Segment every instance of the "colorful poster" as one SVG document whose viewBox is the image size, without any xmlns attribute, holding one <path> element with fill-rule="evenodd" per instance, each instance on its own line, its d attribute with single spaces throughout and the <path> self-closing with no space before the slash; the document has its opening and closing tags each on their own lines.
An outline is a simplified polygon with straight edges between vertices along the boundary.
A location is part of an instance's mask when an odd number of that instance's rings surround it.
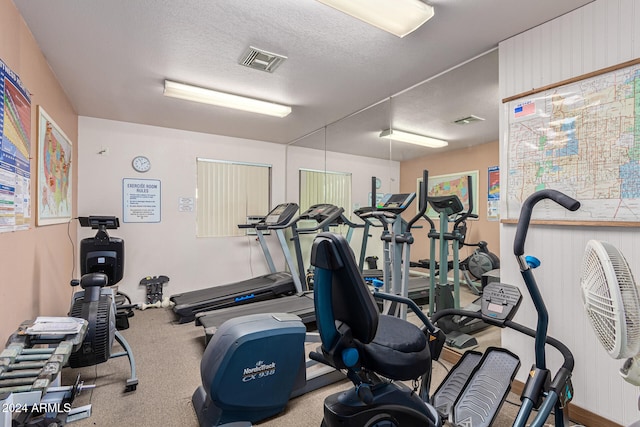
<svg viewBox="0 0 640 427">
<path fill-rule="evenodd" d="M 0 115 L 0 232 L 15 231 L 29 228 L 31 215 L 30 185 L 31 181 L 30 164 L 31 142 L 31 102 L 29 94 L 17 75 L 12 71 L 0 59 L 0 94 L 3 100 Z"/>
<path fill-rule="evenodd" d="M 500 185 L 500 181 L 499 166 L 488 167 L 488 180 L 487 213 L 487 219 L 490 221 L 499 221 Z"/>
<path fill-rule="evenodd" d="M 500 200 L 500 179 L 499 166 L 488 167 L 488 200 Z"/>
</svg>

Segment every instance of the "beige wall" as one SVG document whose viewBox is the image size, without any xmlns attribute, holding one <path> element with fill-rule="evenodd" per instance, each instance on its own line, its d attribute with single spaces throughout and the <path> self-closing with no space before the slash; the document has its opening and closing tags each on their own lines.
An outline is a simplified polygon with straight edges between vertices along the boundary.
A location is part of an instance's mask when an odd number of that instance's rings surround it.
<svg viewBox="0 0 640 427">
<path fill-rule="evenodd" d="M 40 315 L 66 315 L 71 295 L 69 282 L 72 277 L 73 251 L 66 224 L 35 227 L 36 207 L 36 152 L 37 105 L 41 105 L 72 141 L 74 145 L 73 160 L 77 159 L 77 115 L 56 79 L 25 23 L 11 0 L 0 0 L 0 58 L 11 70 L 17 74 L 31 95 L 32 108 L 31 121 L 31 175 L 32 224 L 29 230 L 0 234 L 0 271 L 2 275 L 0 282 L 0 343 L 4 343 L 9 335 L 21 321 Z M 76 196 L 77 192 L 76 165 L 73 165 L 74 185 L 74 217 L 76 212 Z M 71 238 L 74 242 L 76 238 L 75 227 L 70 227 Z"/>
<path fill-rule="evenodd" d="M 489 250 L 497 255 L 500 253 L 499 222 L 487 220 L 487 180 L 488 168 L 499 164 L 499 146 L 497 141 L 472 147 L 433 155 L 402 162 L 400 172 L 400 192 L 411 192 L 416 191 L 416 179 L 421 178 L 424 169 L 428 170 L 430 176 L 447 174 L 473 170 L 479 170 L 479 219 L 467 221 L 469 230 L 466 241 L 471 244 L 484 239 L 488 244 Z M 423 229 L 414 231 L 416 241 L 411 250 L 411 260 L 430 258 L 428 239 L 426 235 L 428 224 L 425 220 L 420 220 L 417 225 L 422 225 Z M 460 252 L 460 258 L 463 259 L 474 250 L 466 247 Z"/>
</svg>

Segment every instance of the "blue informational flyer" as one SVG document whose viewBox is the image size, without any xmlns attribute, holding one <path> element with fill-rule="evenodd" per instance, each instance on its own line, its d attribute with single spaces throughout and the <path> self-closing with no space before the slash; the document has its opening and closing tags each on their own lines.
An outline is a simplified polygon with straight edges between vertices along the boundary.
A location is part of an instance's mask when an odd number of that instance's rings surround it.
<svg viewBox="0 0 640 427">
<path fill-rule="evenodd" d="M 0 232 L 12 231 L 26 229 L 30 227 L 31 209 L 30 191 L 31 183 L 30 156 L 31 150 L 31 100 L 28 92 L 17 75 L 0 60 L 0 94 L 3 100 L 0 115 Z"/>
</svg>

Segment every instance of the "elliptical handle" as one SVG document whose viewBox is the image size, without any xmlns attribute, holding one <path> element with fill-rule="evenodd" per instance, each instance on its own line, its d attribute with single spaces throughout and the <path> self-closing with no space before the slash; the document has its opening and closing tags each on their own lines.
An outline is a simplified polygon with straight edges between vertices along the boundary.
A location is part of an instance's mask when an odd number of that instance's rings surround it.
<svg viewBox="0 0 640 427">
<path fill-rule="evenodd" d="M 459 224 L 464 221 L 468 218 L 476 218 L 479 216 L 474 214 L 473 213 L 474 206 L 473 201 L 474 197 L 473 193 L 472 176 L 468 174 L 467 178 L 468 198 L 469 202 L 467 211 L 463 214 L 457 219 L 455 220 L 454 225 L 454 229 L 458 228 Z"/>
<path fill-rule="evenodd" d="M 422 182 L 420 185 L 419 192 L 419 196 L 418 200 L 419 210 L 418 214 L 411 219 L 408 223 L 406 227 L 406 233 L 409 233 L 414 223 L 424 216 L 428 208 L 427 197 L 428 170 L 424 169 L 423 174 Z"/>
<path fill-rule="evenodd" d="M 551 189 L 544 189 L 536 192 L 530 195 L 525 201 L 522 206 L 517 226 L 514 242 L 514 254 L 518 257 L 524 255 L 524 246 L 534 205 L 540 201 L 546 199 L 550 199 L 570 211 L 576 211 L 580 206 L 580 202 L 559 191 Z"/>
</svg>

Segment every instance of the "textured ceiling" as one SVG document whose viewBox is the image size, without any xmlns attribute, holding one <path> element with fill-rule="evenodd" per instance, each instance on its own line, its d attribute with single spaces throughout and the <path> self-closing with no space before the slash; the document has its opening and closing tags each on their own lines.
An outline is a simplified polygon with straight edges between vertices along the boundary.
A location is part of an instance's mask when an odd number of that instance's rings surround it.
<svg viewBox="0 0 640 427">
<path fill-rule="evenodd" d="M 281 143 L 295 142 L 301 145 L 335 144 L 335 150 L 389 157 L 388 146 L 378 153 L 367 140 L 387 125 L 450 140 L 452 149 L 498 139 L 497 51 L 462 66 L 456 66 L 495 48 L 500 41 L 590 2 L 585 0 L 548 0 L 526 1 L 504 0 L 428 0 L 435 8 L 435 17 L 409 36 L 401 39 L 312 0 L 199 0 L 179 1 L 157 0 L 13 0 L 79 115 Z M 162 96 L 164 78 L 293 106 L 293 113 L 282 119 L 229 110 Z M 289 57 L 272 75 L 239 65 L 238 60 L 249 45 Z M 473 132 L 450 126 L 451 121 L 472 113 L 488 119 L 475 127 Z M 398 159 L 425 154 L 425 149 L 406 148 L 404 143 L 394 150 Z M 452 72 L 434 78 L 448 69 Z M 405 91 L 423 81 L 423 85 Z"/>
</svg>

